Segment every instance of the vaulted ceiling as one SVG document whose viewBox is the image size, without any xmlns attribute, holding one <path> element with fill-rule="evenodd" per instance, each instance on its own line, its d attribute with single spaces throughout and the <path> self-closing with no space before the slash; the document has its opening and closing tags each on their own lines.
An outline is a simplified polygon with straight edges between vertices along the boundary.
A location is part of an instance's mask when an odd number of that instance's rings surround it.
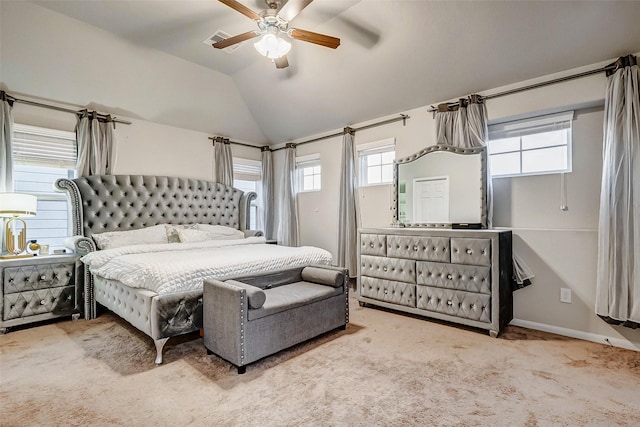
<svg viewBox="0 0 640 427">
<path fill-rule="evenodd" d="M 257 28 L 251 20 L 217 1 L 183 0 L 103 0 L 85 1 L 47 0 L 34 3 L 110 32 L 132 43 L 155 49 L 231 76 L 251 113 L 269 142 L 278 143 L 324 132 L 409 109 L 597 62 L 640 51 L 640 1 L 488 1 L 350 0 L 315 0 L 292 21 L 292 26 L 339 37 L 342 45 L 335 50 L 295 40 L 289 57 L 290 67 L 278 71 L 271 62 L 257 53 L 250 42 L 246 42 L 232 53 L 214 49 L 202 42 L 218 30 L 234 35 Z M 239 0 L 255 11 L 267 8 L 263 0 Z M 196 124 L 185 122 L 183 127 L 197 130 Z"/>
</svg>

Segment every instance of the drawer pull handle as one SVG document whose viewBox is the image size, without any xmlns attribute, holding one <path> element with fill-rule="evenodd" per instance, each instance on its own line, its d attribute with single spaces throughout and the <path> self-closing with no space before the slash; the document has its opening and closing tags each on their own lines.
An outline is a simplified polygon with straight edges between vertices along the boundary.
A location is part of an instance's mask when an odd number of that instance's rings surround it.
<svg viewBox="0 0 640 427">
<path fill-rule="evenodd" d="M 472 255 L 473 251 L 471 249 L 467 249 L 466 252 L 467 254 Z"/>
<path fill-rule="evenodd" d="M 448 274 L 447 277 L 447 279 L 451 280 L 453 279 L 453 275 L 452 274 Z"/>
</svg>

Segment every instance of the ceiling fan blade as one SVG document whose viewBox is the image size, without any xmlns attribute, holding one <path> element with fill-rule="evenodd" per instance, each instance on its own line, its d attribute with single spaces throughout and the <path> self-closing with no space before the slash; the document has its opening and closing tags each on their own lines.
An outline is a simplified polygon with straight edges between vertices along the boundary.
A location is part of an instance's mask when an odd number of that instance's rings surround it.
<svg viewBox="0 0 640 427">
<path fill-rule="evenodd" d="M 340 39 L 334 37 L 305 30 L 297 29 L 290 29 L 289 32 L 290 37 L 299 40 L 316 44 L 334 49 L 336 49 L 340 44 Z"/>
<path fill-rule="evenodd" d="M 215 43 L 211 46 L 218 49 L 223 49 L 232 45 L 254 38 L 260 35 L 259 31 L 253 30 L 255 31 L 251 31 L 243 33 Z"/>
<path fill-rule="evenodd" d="M 243 14 L 251 19 L 256 21 L 261 19 L 260 15 L 256 13 L 247 7 L 235 0 L 218 0 L 222 3 L 226 5 Z"/>
<path fill-rule="evenodd" d="M 285 68 L 289 66 L 288 60 L 285 54 L 284 56 L 275 59 L 274 62 L 276 66 L 277 69 L 281 69 Z"/>
<path fill-rule="evenodd" d="M 280 10 L 278 13 L 279 16 L 287 21 L 290 21 L 296 17 L 304 8 L 310 4 L 314 0 L 288 0 Z"/>
</svg>

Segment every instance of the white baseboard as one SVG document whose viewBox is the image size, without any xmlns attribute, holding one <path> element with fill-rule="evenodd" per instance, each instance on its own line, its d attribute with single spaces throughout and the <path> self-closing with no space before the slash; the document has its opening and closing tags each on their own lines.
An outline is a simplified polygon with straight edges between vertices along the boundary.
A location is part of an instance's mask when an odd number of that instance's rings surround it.
<svg viewBox="0 0 640 427">
<path fill-rule="evenodd" d="M 546 324 L 517 319 L 513 319 L 509 324 L 512 325 L 552 333 L 560 335 L 613 346 L 631 350 L 640 351 L 640 343 L 637 343 L 623 339 L 590 333 Z"/>
</svg>

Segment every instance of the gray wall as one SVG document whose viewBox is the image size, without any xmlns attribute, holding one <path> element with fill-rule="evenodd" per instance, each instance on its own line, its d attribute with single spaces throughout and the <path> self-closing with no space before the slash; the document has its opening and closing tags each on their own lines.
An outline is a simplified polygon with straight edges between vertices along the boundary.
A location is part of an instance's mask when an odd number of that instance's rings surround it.
<svg viewBox="0 0 640 427">
<path fill-rule="evenodd" d="M 487 101 L 489 121 L 571 109 L 576 111 L 573 127 L 573 172 L 566 174 L 568 211 L 560 210 L 560 175 L 550 175 L 494 179 L 494 227 L 513 230 L 514 248 L 535 272 L 534 284 L 514 293 L 514 324 L 525 326 L 604 343 L 608 341 L 622 347 L 640 349 L 640 332 L 617 326 L 608 325 L 595 315 L 595 302 L 597 247 L 597 234 L 602 157 L 603 104 L 605 76 L 601 74 Z M 337 256 L 337 213 L 339 193 L 341 137 L 298 147 L 298 155 L 320 153 L 322 168 L 322 188 L 320 192 L 298 194 L 298 204 L 302 244 L 322 246 Z M 396 139 L 396 158 L 404 157 L 435 143 L 435 123 L 426 106 L 402 112 L 411 116 L 404 127 L 401 122 L 356 132 L 356 145 L 392 138 Z M 391 224 L 391 185 L 360 188 L 361 227 L 385 227 Z M 488 94 L 607 65 L 609 61 L 484 92 Z M 560 288 L 572 289 L 572 304 L 560 303 Z M 356 127 L 395 116 L 387 116 L 365 123 L 348 125 Z"/>
</svg>

